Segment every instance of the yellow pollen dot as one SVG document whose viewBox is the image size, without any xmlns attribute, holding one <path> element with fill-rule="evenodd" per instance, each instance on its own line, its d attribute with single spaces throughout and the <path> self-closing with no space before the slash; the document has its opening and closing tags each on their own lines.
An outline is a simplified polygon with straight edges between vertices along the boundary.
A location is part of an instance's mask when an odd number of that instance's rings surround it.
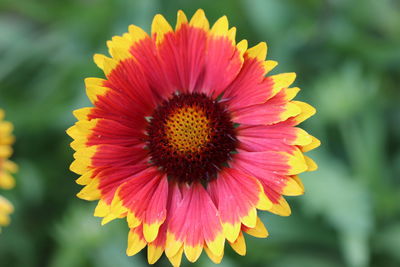
<svg viewBox="0 0 400 267">
<path fill-rule="evenodd" d="M 201 152 L 204 147 L 210 142 L 211 138 L 212 128 L 209 120 L 204 111 L 200 107 L 194 106 L 192 107 L 184 107 L 177 109 L 171 114 L 169 116 L 165 124 L 166 135 L 170 146 L 176 151 L 182 153 L 196 153 Z"/>
</svg>

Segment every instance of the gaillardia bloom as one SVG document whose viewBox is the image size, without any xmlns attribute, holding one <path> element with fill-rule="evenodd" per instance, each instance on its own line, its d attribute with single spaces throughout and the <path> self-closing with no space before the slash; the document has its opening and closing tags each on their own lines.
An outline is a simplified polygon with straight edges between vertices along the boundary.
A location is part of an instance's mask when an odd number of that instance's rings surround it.
<svg viewBox="0 0 400 267">
<path fill-rule="evenodd" d="M 266 60 L 267 47 L 264 42 L 248 49 L 246 40 L 235 43 L 236 28 L 229 28 L 226 16 L 219 18 L 211 29 L 203 11 L 198 9 L 189 22 L 183 12 L 179 10 L 175 31 L 160 14 L 154 17 L 150 36 L 140 28 L 132 25 L 128 32 L 107 42 L 111 57 L 95 54 L 94 61 L 105 73 L 106 79 L 90 78 L 85 79 L 87 94 L 94 107 L 79 109 L 73 113 L 79 121 L 66 132 L 75 140 L 70 144 L 76 152 L 70 169 L 81 176 L 76 182 L 85 186 L 78 194 L 79 198 L 99 201 L 94 213 L 106 223 L 116 218 L 126 217 L 129 227 L 127 255 L 134 255 L 147 245 L 149 264 L 156 262 L 164 252 L 173 265 L 179 265 L 183 251 L 190 262 L 196 261 L 204 249 L 213 262 L 219 263 L 223 257 L 225 240 L 241 255 L 245 254 L 244 232 L 257 237 L 265 237 L 269 234 L 257 215 L 257 208 L 285 216 L 290 214 L 290 208 L 282 195 L 299 195 L 303 193 L 303 185 L 296 175 L 302 172 L 316 170 L 316 164 L 302 153 L 320 145 L 318 140 L 296 126 L 315 113 L 315 109 L 303 102 L 292 101 L 299 89 L 289 87 L 295 79 L 294 72 L 268 76 L 268 72 L 278 64 L 274 61 Z"/>
<path fill-rule="evenodd" d="M 13 125 L 9 122 L 4 121 L 4 111 L 0 108 L 0 188 L 5 189 L 11 189 L 15 184 L 14 180 L 10 173 L 16 172 L 17 168 L 16 164 L 15 164 L 8 159 L 12 155 L 12 150 L 11 146 L 16 138 L 12 135 Z M 4 197 L 0 196 L 0 227 L 3 226 L 8 225 L 10 220 L 9 217 L 13 210 L 12 204 L 7 200 Z"/>
</svg>

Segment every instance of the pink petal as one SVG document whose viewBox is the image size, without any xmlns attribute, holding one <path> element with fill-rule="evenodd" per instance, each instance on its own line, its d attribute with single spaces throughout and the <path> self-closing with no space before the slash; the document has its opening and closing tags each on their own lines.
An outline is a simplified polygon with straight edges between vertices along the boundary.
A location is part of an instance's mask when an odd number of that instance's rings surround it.
<svg viewBox="0 0 400 267">
<path fill-rule="evenodd" d="M 229 85 L 223 97 L 229 100 L 229 104 L 230 110 L 235 110 L 240 108 L 263 103 L 267 100 L 273 85 L 273 81 L 264 78 L 264 71 L 263 62 L 256 59 L 251 59 L 246 56 L 241 70 L 234 81 Z"/>
<path fill-rule="evenodd" d="M 171 86 L 175 90 L 179 90 L 185 92 L 192 92 L 200 85 L 204 69 L 205 52 L 207 39 L 207 33 L 202 29 L 192 27 L 184 23 L 176 33 L 173 32 L 165 34 L 162 42 L 159 46 L 159 55 L 164 70 Z"/>
<path fill-rule="evenodd" d="M 240 143 L 239 145 L 241 149 L 251 152 L 274 151 L 284 151 L 290 153 L 295 149 L 291 144 L 296 140 L 297 136 L 298 129 L 294 127 L 290 127 L 280 123 L 281 124 L 269 125 L 250 126 L 246 127 L 242 126 L 238 128 L 238 134 L 237 136 Z"/>
</svg>

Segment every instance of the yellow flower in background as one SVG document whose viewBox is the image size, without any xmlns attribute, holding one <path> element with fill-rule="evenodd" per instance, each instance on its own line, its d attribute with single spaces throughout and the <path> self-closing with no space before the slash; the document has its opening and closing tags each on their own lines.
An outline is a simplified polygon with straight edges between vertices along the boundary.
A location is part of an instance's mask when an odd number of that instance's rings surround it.
<svg viewBox="0 0 400 267">
<path fill-rule="evenodd" d="M 15 139 L 12 134 L 13 126 L 10 122 L 4 121 L 4 111 L 0 109 L 0 189 L 10 189 L 14 187 L 15 181 L 11 174 L 17 172 L 17 165 L 11 161 L 9 159 L 13 151 L 11 145 L 14 143 Z M 9 224 L 9 214 L 13 212 L 13 207 L 11 203 L 7 200 L 4 197 L 0 196 L 0 226 L 4 226 Z"/>
<path fill-rule="evenodd" d="M 9 224 L 10 220 L 9 216 L 13 211 L 13 205 L 5 198 L 0 195 L 0 227 L 2 226 L 6 226 Z M 1 231 L 1 227 L 0 229 Z"/>
<path fill-rule="evenodd" d="M 257 210 L 265 210 L 283 216 L 290 216 L 291 210 L 283 196 L 303 195 L 304 187 L 297 174 L 318 168 L 313 160 L 303 154 L 321 144 L 318 140 L 297 126 L 315 113 L 315 109 L 306 103 L 292 100 L 301 89 L 291 86 L 297 76 L 293 73 L 267 74 L 277 65 L 276 61 L 266 60 L 267 46 L 263 41 L 250 49 L 246 40 L 236 42 L 236 27 L 229 27 L 226 16 L 219 18 L 211 28 L 203 10 L 198 10 L 190 20 L 179 10 L 175 30 L 160 14 L 154 17 L 151 36 L 136 26 L 131 25 L 128 33 L 114 37 L 107 43 L 111 57 L 96 54 L 93 61 L 105 72 L 106 79 L 89 78 L 85 80 L 88 97 L 95 106 L 79 109 L 73 113 L 79 121 L 66 132 L 75 140 L 70 145 L 76 152 L 70 169 L 81 176 L 76 182 L 85 186 L 77 196 L 86 200 L 100 200 L 94 213 L 106 223 L 117 218 L 126 218 L 129 228 L 127 255 L 134 255 L 147 246 L 149 264 L 155 263 L 164 252 L 174 266 L 180 265 L 182 254 L 194 263 L 204 250 L 213 262 L 219 263 L 223 257 L 225 244 L 229 244 L 240 256 L 246 253 L 244 233 L 258 237 L 268 237 L 268 232 L 257 215 Z"/>
</svg>

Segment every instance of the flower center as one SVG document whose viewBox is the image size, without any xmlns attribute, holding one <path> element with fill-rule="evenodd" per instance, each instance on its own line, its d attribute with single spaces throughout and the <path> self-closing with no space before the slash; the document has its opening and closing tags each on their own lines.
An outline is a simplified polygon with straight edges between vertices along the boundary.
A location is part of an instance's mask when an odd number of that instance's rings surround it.
<svg viewBox="0 0 400 267">
<path fill-rule="evenodd" d="M 167 101 L 165 101 L 159 106 L 155 110 L 147 128 L 148 139 L 147 144 L 150 151 L 151 159 L 152 163 L 160 168 L 169 175 L 170 178 L 182 182 L 204 181 L 206 182 L 216 177 L 217 173 L 231 158 L 231 154 L 236 148 L 237 141 L 233 124 L 230 119 L 230 116 L 222 104 L 215 101 L 203 94 L 196 93 L 175 95 Z"/>
<path fill-rule="evenodd" d="M 212 130 L 210 121 L 200 106 L 190 106 L 188 107 L 183 107 L 175 110 L 167 119 L 165 125 L 165 132 L 168 142 L 174 150 L 180 154 L 191 153 L 191 154 L 201 152 L 206 145 L 210 142 L 211 138 Z"/>
</svg>

